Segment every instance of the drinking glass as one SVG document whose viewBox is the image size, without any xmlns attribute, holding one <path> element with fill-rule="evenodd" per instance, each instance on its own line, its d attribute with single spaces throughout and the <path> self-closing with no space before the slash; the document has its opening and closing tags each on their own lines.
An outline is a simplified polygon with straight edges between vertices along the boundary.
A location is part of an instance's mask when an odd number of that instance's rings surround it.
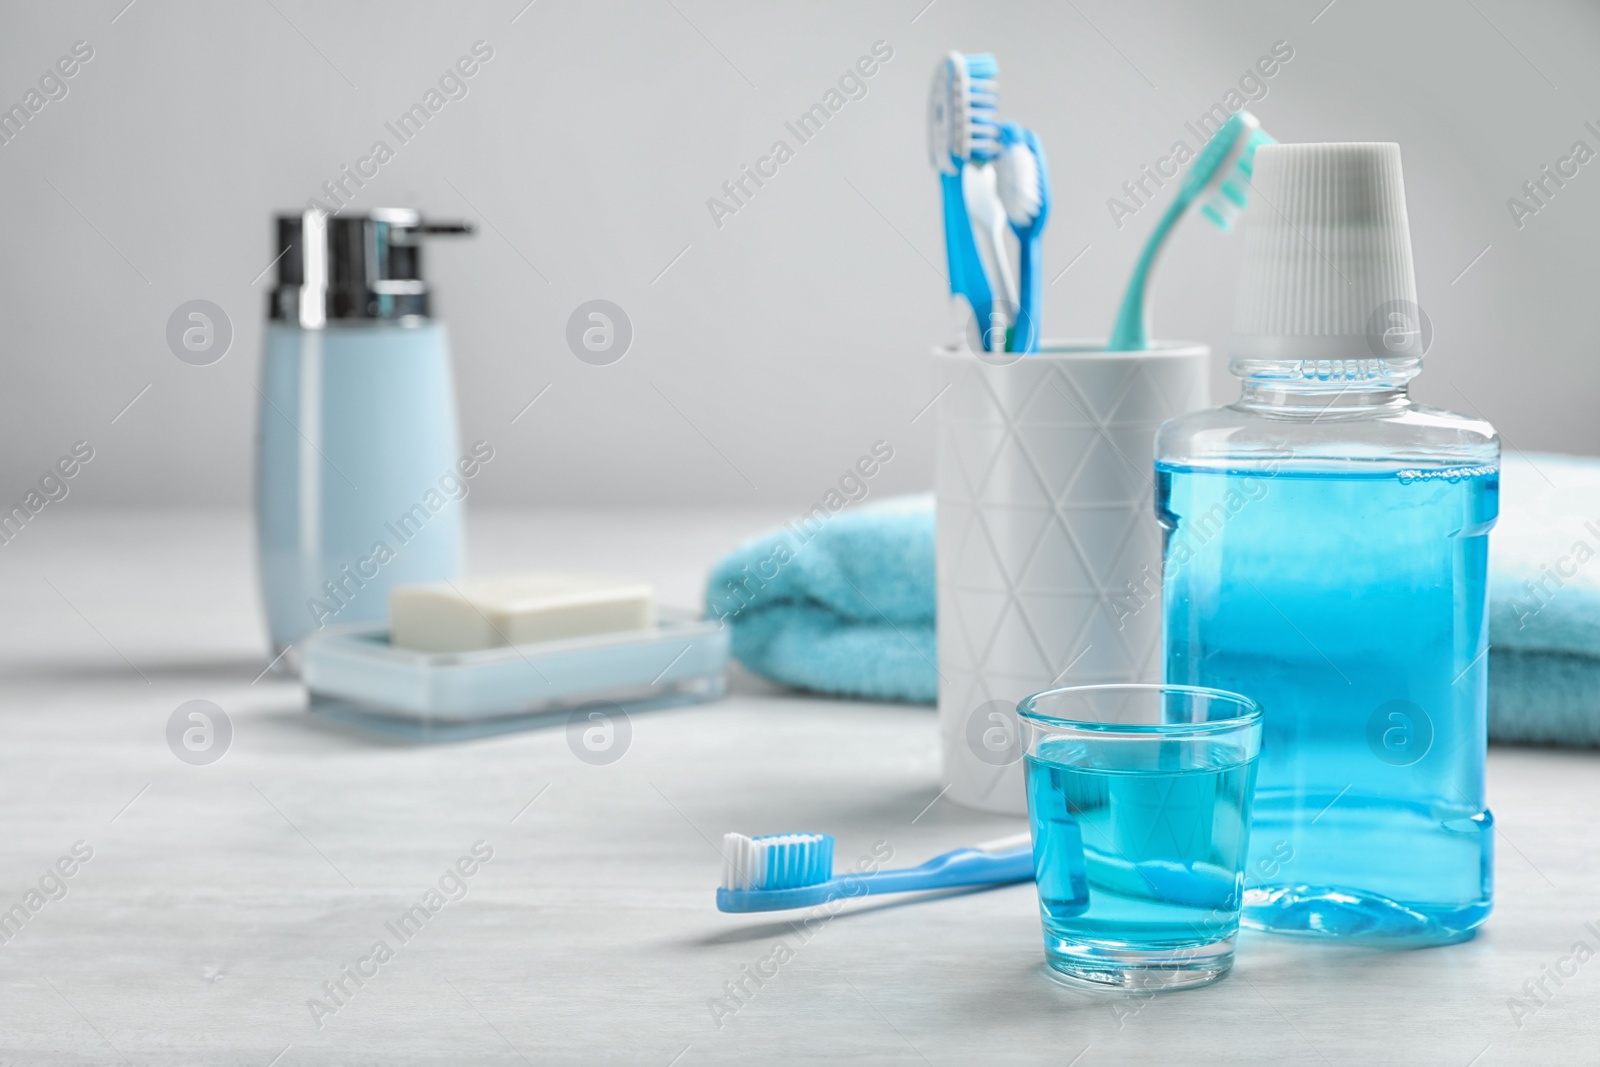
<svg viewBox="0 0 1600 1067">
<path fill-rule="evenodd" d="M 1142 990 L 1187 988 L 1215 981 L 1230 970 L 1238 927 L 1256 762 L 1262 734 L 1262 708 L 1248 697 L 1213 689 L 1178 685 L 1116 684 L 1056 689 L 1025 698 L 1017 707 L 1026 737 L 1025 778 L 1047 964 L 1054 974 L 1093 985 Z"/>
</svg>

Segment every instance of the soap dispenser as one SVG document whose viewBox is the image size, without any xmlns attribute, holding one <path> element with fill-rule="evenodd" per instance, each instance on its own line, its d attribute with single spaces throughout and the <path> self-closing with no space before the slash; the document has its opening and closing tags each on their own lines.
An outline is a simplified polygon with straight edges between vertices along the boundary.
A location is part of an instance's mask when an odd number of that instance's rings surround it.
<svg viewBox="0 0 1600 1067">
<path fill-rule="evenodd" d="M 432 316 L 430 293 L 422 271 L 422 240 L 433 235 L 470 233 L 468 225 L 429 223 L 412 209 L 381 208 L 336 216 L 317 210 L 277 217 L 277 283 L 269 298 L 259 399 L 256 482 L 256 512 L 260 579 L 276 667 L 298 671 L 297 642 L 324 627 L 384 618 L 388 591 L 394 585 L 452 579 L 461 574 L 465 483 L 458 471 L 460 456 L 449 346 L 445 327 Z"/>
</svg>

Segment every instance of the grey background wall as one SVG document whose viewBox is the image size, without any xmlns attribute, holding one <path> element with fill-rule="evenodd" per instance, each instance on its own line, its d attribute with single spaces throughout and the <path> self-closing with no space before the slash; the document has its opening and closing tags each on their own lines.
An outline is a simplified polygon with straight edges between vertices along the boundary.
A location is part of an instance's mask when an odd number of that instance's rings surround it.
<svg viewBox="0 0 1600 1067">
<path fill-rule="evenodd" d="M 273 211 L 298 208 L 381 138 L 397 149 L 354 206 L 407 205 L 481 224 L 476 239 L 434 247 L 429 268 L 455 341 L 463 435 L 491 440 L 501 456 L 474 490 L 478 503 L 810 503 L 879 438 L 897 450 L 874 491 L 925 489 L 933 469 L 928 349 L 948 334 L 936 183 L 924 158 L 924 99 L 930 68 L 944 50 L 994 51 L 1001 62 L 1004 113 L 1039 130 L 1051 158 L 1056 208 L 1046 239 L 1045 330 L 1053 336 L 1103 335 L 1154 208 L 1115 224 L 1106 203 L 1281 40 L 1294 50 L 1252 107 L 1279 140 L 1395 140 L 1403 144 L 1421 299 L 1437 331 L 1420 398 L 1491 418 L 1512 448 L 1600 452 L 1595 321 L 1600 292 L 1600 163 L 1587 164 L 1519 227 L 1506 201 L 1581 140 L 1598 152 L 1600 10 L 1588 2 L 1325 0 L 977 4 L 968 0 L 756 4 L 691 0 L 314 3 L 307 0 L 98 0 L 79 4 L 9 3 L 0 9 L 0 106 L 20 102 L 57 58 L 87 40 L 94 56 L 0 154 L 0 500 L 12 501 L 78 439 L 98 453 L 73 490 L 103 504 L 241 506 L 249 500 L 259 350 Z M 1232 394 L 1223 366 L 1239 243 L 1191 220 L 1161 268 L 1156 329 L 1217 346 L 1216 395 Z M 229 355 L 207 368 L 180 363 L 163 341 L 168 314 L 194 297 L 221 304 L 236 330 Z M 580 363 L 563 340 L 569 314 L 594 297 L 620 304 L 636 331 L 628 356 L 607 368 Z M 880 40 L 894 55 L 823 131 L 802 146 L 784 129 Z M 384 130 L 480 39 L 494 58 L 405 146 Z M 782 138 L 796 153 L 735 215 L 715 221 L 706 201 Z"/>
</svg>

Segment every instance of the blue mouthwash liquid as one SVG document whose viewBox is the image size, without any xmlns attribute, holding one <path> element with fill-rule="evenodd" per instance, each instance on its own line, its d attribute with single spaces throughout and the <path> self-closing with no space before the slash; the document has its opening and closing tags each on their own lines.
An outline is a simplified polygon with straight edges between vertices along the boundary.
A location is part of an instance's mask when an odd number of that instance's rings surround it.
<svg viewBox="0 0 1600 1067">
<path fill-rule="evenodd" d="M 1277 931 L 1439 944 L 1468 938 L 1492 907 L 1492 818 L 1484 802 L 1487 663 L 1485 601 L 1487 534 L 1497 515 L 1498 475 L 1494 467 L 1315 472 L 1269 464 L 1259 469 L 1201 469 L 1157 464 L 1157 513 L 1166 529 L 1163 587 L 1166 680 L 1250 695 L 1265 708 L 1244 903 L 1244 923 Z"/>
<path fill-rule="evenodd" d="M 1038 890 L 1048 954 L 1081 960 L 1097 951 L 1172 949 L 1230 941 L 1237 930 L 1253 764 L 1238 760 L 1238 746 L 1192 741 L 1151 745 L 1047 738 L 1026 760 L 1025 775 L 1033 831 Z"/>
</svg>

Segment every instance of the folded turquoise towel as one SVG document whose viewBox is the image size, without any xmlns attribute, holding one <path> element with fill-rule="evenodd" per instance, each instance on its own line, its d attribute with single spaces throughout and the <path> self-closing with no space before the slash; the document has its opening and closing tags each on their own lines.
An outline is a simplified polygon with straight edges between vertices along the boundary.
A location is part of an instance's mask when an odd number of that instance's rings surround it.
<svg viewBox="0 0 1600 1067">
<path fill-rule="evenodd" d="M 1490 538 L 1490 735 L 1493 740 L 1600 746 L 1600 460 L 1547 454 L 1512 455 L 1503 461 L 1500 519 Z"/>
<path fill-rule="evenodd" d="M 751 671 L 786 684 L 825 693 L 931 704 L 937 697 L 935 625 L 933 496 L 896 498 L 832 515 L 821 507 L 737 548 L 714 568 L 707 587 L 707 615 L 730 623 L 732 654 Z"/>
<path fill-rule="evenodd" d="M 707 595 L 709 614 L 732 624 L 732 653 L 752 671 L 789 685 L 830 693 L 888 700 L 931 702 L 937 698 L 934 575 L 934 520 L 932 496 L 906 497 L 829 516 L 819 510 L 738 548 L 714 569 Z M 1535 454 L 1507 457 L 1502 468 L 1501 517 L 1491 537 L 1489 734 L 1494 741 L 1600 746 L 1600 459 Z"/>
</svg>

